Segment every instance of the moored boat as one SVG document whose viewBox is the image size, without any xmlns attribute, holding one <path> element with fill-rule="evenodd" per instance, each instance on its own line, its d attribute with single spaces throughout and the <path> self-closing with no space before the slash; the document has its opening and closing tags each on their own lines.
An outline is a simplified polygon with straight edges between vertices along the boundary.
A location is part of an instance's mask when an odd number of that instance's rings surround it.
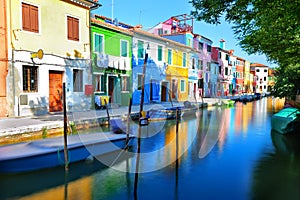
<svg viewBox="0 0 300 200">
<path fill-rule="evenodd" d="M 272 129 L 276 131 L 281 134 L 285 134 L 296 131 L 296 130 L 300 129 L 300 110 L 297 108 L 292 107 L 288 107 L 283 109 L 277 113 L 273 115 L 271 119 L 271 123 Z"/>
<path fill-rule="evenodd" d="M 0 173 L 12 173 L 39 170 L 39 169 L 56 167 L 65 164 L 64 157 L 64 142 L 63 137 L 58 137 L 54 138 L 50 138 L 28 142 L 24 142 L 15 144 L 7 145 L 0 147 Z M 67 148 L 68 152 L 68 163 L 72 163 L 82 161 L 91 157 L 94 157 L 102 155 L 122 149 L 126 147 L 126 134 L 101 133 L 81 134 L 68 136 L 68 144 Z M 130 134 L 128 146 L 132 145 L 134 136 Z"/>
</svg>

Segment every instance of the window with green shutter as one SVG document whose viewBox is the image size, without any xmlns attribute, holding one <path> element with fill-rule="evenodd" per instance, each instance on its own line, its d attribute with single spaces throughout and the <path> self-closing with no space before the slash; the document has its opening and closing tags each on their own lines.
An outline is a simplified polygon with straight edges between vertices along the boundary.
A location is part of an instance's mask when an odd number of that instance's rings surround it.
<svg viewBox="0 0 300 200">
<path fill-rule="evenodd" d="M 138 58 L 144 58 L 144 42 L 142 41 L 138 41 Z"/>
<path fill-rule="evenodd" d="M 104 40 L 104 36 L 99 34 L 94 34 L 94 51 L 96 52 L 103 53 L 104 51 L 103 52 Z"/>
<path fill-rule="evenodd" d="M 162 61 L 162 46 L 158 45 L 158 61 Z"/>
<path fill-rule="evenodd" d="M 121 41 L 121 56 L 123 57 L 127 57 L 128 55 L 128 41 L 122 40 Z"/>
</svg>

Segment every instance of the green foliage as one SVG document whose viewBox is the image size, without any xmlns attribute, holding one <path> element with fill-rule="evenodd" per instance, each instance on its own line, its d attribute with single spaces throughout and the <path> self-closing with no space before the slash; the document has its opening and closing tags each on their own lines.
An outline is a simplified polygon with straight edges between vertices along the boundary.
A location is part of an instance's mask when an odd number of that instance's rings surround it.
<svg viewBox="0 0 300 200">
<path fill-rule="evenodd" d="M 300 74 L 300 64 L 296 65 L 291 65 L 284 67 L 279 67 L 277 70 L 277 77 L 278 77 L 275 84 L 273 94 L 274 96 L 282 98 L 283 97 L 287 97 L 291 99 L 295 99 L 295 95 L 300 93 L 299 92 L 300 84 L 300 78 L 299 80 Z"/>
</svg>

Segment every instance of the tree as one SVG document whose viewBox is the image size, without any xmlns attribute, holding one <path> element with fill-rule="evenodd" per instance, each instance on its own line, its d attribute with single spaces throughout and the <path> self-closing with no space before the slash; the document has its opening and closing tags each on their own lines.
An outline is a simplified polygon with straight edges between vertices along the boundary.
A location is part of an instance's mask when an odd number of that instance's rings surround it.
<svg viewBox="0 0 300 200">
<path fill-rule="evenodd" d="M 202 20 L 208 23 L 215 24 L 220 24 L 222 17 L 231 24 L 234 31 L 235 36 L 239 41 L 240 46 L 249 54 L 265 54 L 269 61 L 276 63 L 280 66 L 281 72 L 278 78 L 279 82 L 288 75 L 290 75 L 288 71 L 291 69 L 295 72 L 300 70 L 300 0 L 293 1 L 271 0 L 273 1 L 257 0 L 191 0 L 190 2 L 193 6 L 195 10 L 191 11 L 191 14 L 198 20 Z M 299 76 L 294 79 L 289 79 L 291 85 L 295 85 L 292 91 L 297 91 L 299 87 L 297 88 L 299 81 Z M 276 93 L 275 96 L 282 96 L 280 95 Z M 276 88 L 278 92 L 280 87 Z"/>
</svg>

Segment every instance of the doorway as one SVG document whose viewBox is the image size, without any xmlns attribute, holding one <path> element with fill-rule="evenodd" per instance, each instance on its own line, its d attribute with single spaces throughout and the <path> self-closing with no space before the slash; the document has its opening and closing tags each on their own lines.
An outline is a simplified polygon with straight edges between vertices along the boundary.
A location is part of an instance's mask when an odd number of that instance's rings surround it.
<svg viewBox="0 0 300 200">
<path fill-rule="evenodd" d="M 63 110 L 62 97 L 62 82 L 63 72 L 59 71 L 49 71 L 49 112 L 59 112 Z"/>
</svg>

